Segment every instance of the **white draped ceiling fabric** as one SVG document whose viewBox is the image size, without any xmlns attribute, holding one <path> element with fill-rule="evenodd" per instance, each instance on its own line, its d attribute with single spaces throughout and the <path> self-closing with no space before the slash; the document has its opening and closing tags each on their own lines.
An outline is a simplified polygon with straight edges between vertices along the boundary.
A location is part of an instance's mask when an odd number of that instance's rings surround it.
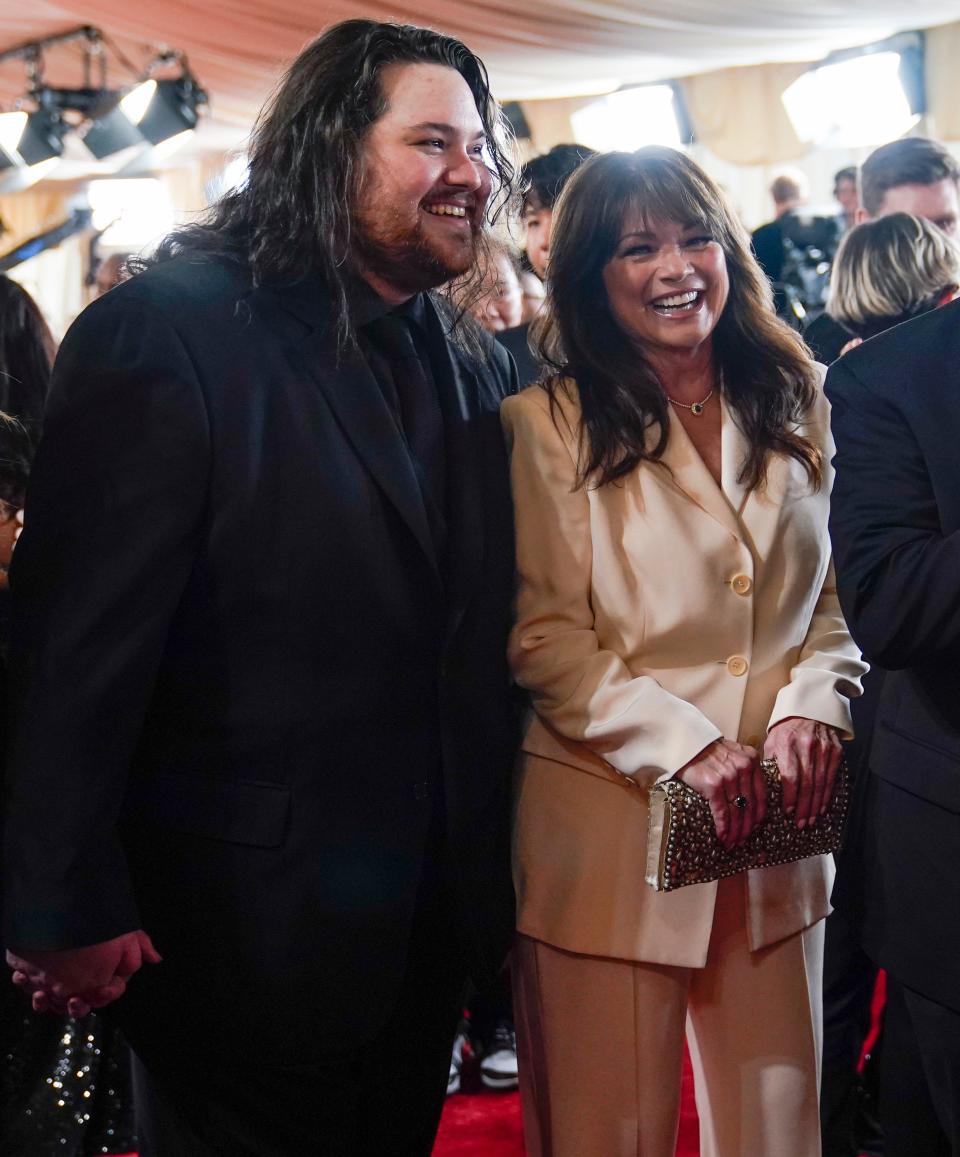
<svg viewBox="0 0 960 1157">
<path fill-rule="evenodd" d="M 418 4 L 303 0 L 4 0 L 0 8 L 0 48 L 85 23 L 105 29 L 132 61 L 141 65 L 158 44 L 185 50 L 197 76 L 211 93 L 213 117 L 221 123 L 247 128 L 285 63 L 328 24 L 353 16 L 412 21 L 441 29 L 465 40 L 487 63 L 500 100 L 567 98 L 612 90 L 624 84 L 691 76 L 734 67 L 820 59 L 830 51 L 869 43 L 899 31 L 960 21 L 960 0 L 925 0 L 911 5 L 899 0 L 624 0 L 555 0 L 537 5 L 527 0 L 418 0 Z M 48 74 L 52 83 L 67 84 L 79 74 L 80 48 L 50 52 Z M 23 67 L 15 62 L 0 66 L 0 104 L 6 106 L 23 91 Z M 705 120 L 726 115 L 727 101 L 705 97 L 699 113 Z"/>
</svg>

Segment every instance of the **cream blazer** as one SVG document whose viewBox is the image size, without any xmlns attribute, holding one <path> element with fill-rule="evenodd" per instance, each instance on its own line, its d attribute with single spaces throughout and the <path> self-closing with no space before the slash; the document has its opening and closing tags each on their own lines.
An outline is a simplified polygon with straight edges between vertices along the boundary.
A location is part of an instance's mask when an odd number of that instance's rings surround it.
<svg viewBox="0 0 960 1157">
<path fill-rule="evenodd" d="M 802 430 L 825 452 L 825 485 L 815 493 L 799 463 L 783 455 L 773 458 L 764 490 L 748 493 L 737 479 L 748 445 L 722 398 L 722 484 L 719 488 L 673 413 L 663 464 L 643 464 L 620 483 L 597 488 L 575 489 L 579 411 L 573 386 L 555 425 L 546 393 L 537 385 L 505 400 L 500 411 L 510 450 L 518 545 L 517 620 L 510 639 L 510 659 L 517 681 L 532 693 L 533 712 L 521 749 L 514 831 L 514 870 L 521 932 L 566 950 L 629 960 L 698 967 L 705 963 L 717 890 L 714 882 L 659 895 L 645 883 L 649 786 L 671 776 L 718 736 L 760 746 L 769 726 L 788 716 L 809 716 L 851 734 L 849 703 L 866 669 L 842 619 L 835 589 L 827 528 L 833 454 L 826 397 L 820 391 Z M 778 941 L 828 915 L 833 858 L 819 857 L 747 874 L 748 933 L 752 950 Z"/>
</svg>

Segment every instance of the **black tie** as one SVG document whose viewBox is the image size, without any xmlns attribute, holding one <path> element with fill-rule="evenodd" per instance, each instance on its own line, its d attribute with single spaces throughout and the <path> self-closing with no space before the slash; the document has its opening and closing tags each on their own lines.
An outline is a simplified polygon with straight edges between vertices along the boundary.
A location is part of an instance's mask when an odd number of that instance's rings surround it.
<svg viewBox="0 0 960 1157">
<path fill-rule="evenodd" d="M 435 388 L 425 372 L 406 319 L 394 313 L 385 315 L 368 324 L 365 328 L 388 361 L 397 399 L 400 424 L 413 461 L 438 555 L 442 555 L 445 536 L 445 458 L 443 418 Z"/>
</svg>

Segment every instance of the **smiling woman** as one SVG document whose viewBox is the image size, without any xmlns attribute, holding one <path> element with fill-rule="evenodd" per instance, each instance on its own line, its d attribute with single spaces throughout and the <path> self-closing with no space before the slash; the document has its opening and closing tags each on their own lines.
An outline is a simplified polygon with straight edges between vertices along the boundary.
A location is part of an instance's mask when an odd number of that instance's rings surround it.
<svg viewBox="0 0 960 1157">
<path fill-rule="evenodd" d="M 729 288 L 724 252 L 700 220 L 687 223 L 656 221 L 647 222 L 635 209 L 626 222 L 627 227 L 602 275 L 615 319 L 634 341 L 659 350 L 693 350 L 709 341 L 726 304 Z"/>
<path fill-rule="evenodd" d="M 556 205 L 543 341 L 554 376 L 503 403 L 501 414 L 511 450 L 519 581 L 510 656 L 516 678 L 534 702 L 518 775 L 513 844 L 519 937 L 514 956 L 514 996 L 528 1151 L 536 1157 L 673 1157 L 686 1024 L 694 1068 L 704 1157 L 741 1153 L 812 1157 L 820 1152 L 818 1112 L 819 963 L 831 868 L 824 856 L 664 894 L 645 888 L 650 788 L 674 777 L 707 798 L 717 839 L 731 849 L 764 823 L 767 807 L 760 756 L 778 760 L 785 809 L 801 830 L 817 822 L 831 800 L 850 704 L 864 668 L 842 620 L 831 574 L 827 527 L 831 445 L 818 373 L 799 339 L 774 315 L 769 287 L 719 189 L 689 158 L 668 148 L 592 158 L 571 179 Z"/>
<path fill-rule="evenodd" d="M 773 316 L 769 285 L 751 254 L 748 236 L 716 185 L 691 159 L 671 148 L 649 147 L 631 154 L 611 153 L 590 160 L 571 180 L 557 205 L 556 240 L 551 250 L 552 291 L 536 329 L 545 360 L 558 371 L 557 384 L 570 377 L 577 381 L 587 439 L 581 480 L 596 470 L 604 483 L 625 475 L 643 460 L 660 458 L 666 445 L 670 403 L 681 420 L 692 414 L 705 420 L 689 427 L 702 453 L 718 458 L 719 411 L 716 407 L 709 430 L 706 396 L 720 389 L 736 412 L 749 446 L 742 479 L 752 488 L 762 482 L 769 452 L 784 452 L 804 465 L 813 480 L 819 478 L 819 459 L 812 446 L 793 432 L 796 417 L 810 407 L 817 377 L 802 342 Z M 696 300 L 664 305 L 684 293 L 697 293 Z M 687 407 L 705 406 L 699 415 Z M 717 453 L 709 450 L 710 434 Z"/>
</svg>

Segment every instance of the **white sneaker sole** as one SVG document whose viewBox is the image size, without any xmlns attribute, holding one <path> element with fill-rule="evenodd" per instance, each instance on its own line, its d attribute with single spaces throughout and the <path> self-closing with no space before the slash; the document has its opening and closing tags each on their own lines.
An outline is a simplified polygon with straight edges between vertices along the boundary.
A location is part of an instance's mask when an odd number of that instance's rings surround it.
<svg viewBox="0 0 960 1157">
<path fill-rule="evenodd" d="M 481 1071 L 481 1081 L 484 1087 L 496 1091 L 512 1091 L 518 1087 L 518 1079 L 516 1075 L 489 1075 Z"/>
</svg>

